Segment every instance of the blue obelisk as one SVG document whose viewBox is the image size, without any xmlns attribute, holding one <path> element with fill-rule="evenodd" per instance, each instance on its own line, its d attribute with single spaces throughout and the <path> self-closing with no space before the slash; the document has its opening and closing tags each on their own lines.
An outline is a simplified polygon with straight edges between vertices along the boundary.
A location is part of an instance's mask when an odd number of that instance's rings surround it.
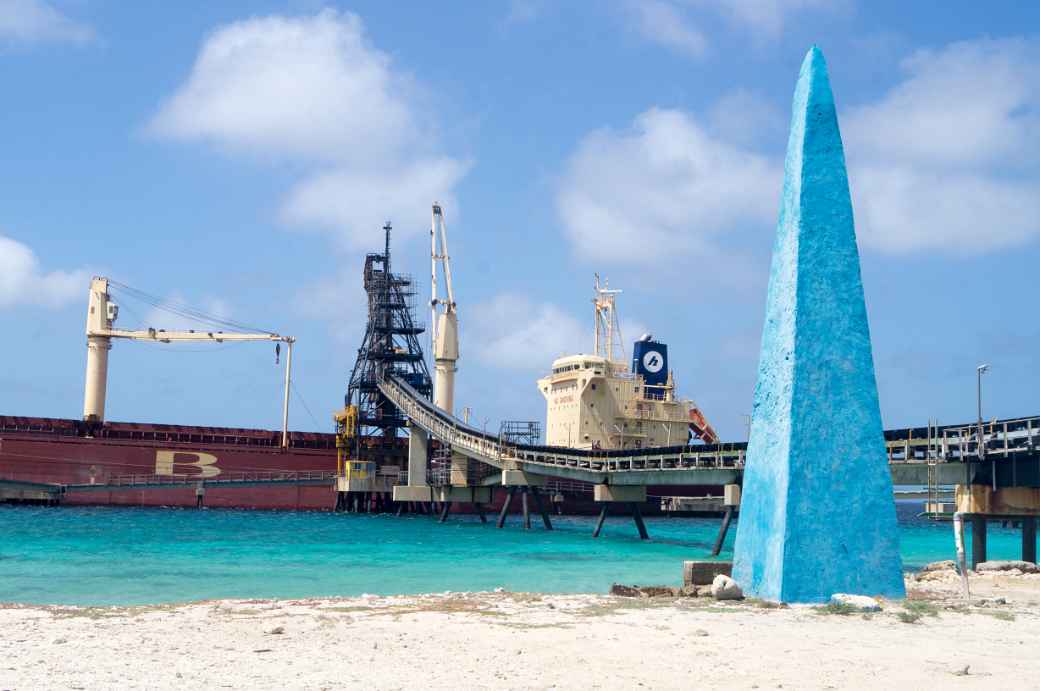
<svg viewBox="0 0 1040 691">
<path fill-rule="evenodd" d="M 843 148 L 824 56 L 815 45 L 804 59 L 795 91 L 781 208 L 771 268 L 757 382 L 732 573 L 747 595 L 775 601 L 821 602 L 838 592 L 903 598 L 904 594 L 893 491 L 887 462 Z"/>
</svg>

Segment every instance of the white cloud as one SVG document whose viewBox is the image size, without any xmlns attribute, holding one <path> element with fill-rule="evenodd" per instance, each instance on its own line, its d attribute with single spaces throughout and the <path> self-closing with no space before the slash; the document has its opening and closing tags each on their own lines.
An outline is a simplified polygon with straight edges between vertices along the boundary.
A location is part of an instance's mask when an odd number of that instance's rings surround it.
<svg viewBox="0 0 1040 691">
<path fill-rule="evenodd" d="M 522 295 L 506 293 L 498 295 L 489 301 L 476 305 L 460 315 L 460 340 L 461 358 L 475 357 L 481 364 L 492 367 L 540 371 L 547 370 L 556 357 L 589 351 L 592 337 L 590 327 L 556 305 L 548 302 L 537 303 Z"/>
<path fill-rule="evenodd" d="M 244 151 L 337 160 L 365 159 L 392 153 L 420 136 L 406 101 L 407 84 L 391 72 L 389 56 L 367 45 L 358 16 L 326 10 L 310 18 L 269 17 L 245 20 L 228 25 L 212 34 L 202 47 L 187 81 L 164 105 L 151 124 L 155 132 L 180 139 L 205 139 Z"/>
<path fill-rule="evenodd" d="M 94 39 L 94 30 L 87 25 L 71 19 L 43 0 L 0 0 L 0 39 L 24 43 L 50 41 L 84 43 Z"/>
<path fill-rule="evenodd" d="M 279 216 L 287 223 L 331 231 L 345 247 L 368 246 L 367 239 L 387 218 L 405 220 L 400 229 L 407 235 L 421 230 L 425 223 L 412 226 L 411 220 L 424 216 L 433 200 L 447 201 L 470 165 L 438 153 L 429 110 L 420 108 L 420 89 L 409 77 L 395 70 L 390 57 L 370 44 L 358 16 L 326 9 L 314 16 L 253 18 L 219 28 L 204 42 L 187 81 L 169 98 L 149 125 L 152 133 L 174 139 L 206 141 L 233 152 L 286 159 L 303 163 L 303 176 L 284 202 Z"/>
<path fill-rule="evenodd" d="M 756 92 L 743 88 L 735 88 L 725 93 L 709 108 L 706 120 L 712 134 L 731 144 L 747 146 L 769 142 L 773 144 L 785 141 L 785 137 L 789 116 Z"/>
<path fill-rule="evenodd" d="M 10 238 L 0 235 L 0 308 L 29 305 L 57 308 L 79 299 L 85 302 L 90 283 L 90 272 L 83 270 L 44 272 L 36 255 L 29 247 Z"/>
<path fill-rule="evenodd" d="M 733 22 L 761 35 L 775 37 L 782 33 L 789 16 L 806 10 L 817 9 L 840 9 L 847 3 L 843 0 L 686 0 L 690 4 L 708 7 L 724 15 Z"/>
<path fill-rule="evenodd" d="M 864 247 L 894 254 L 936 250 L 965 255 L 1023 245 L 1040 236 L 1040 48 L 1033 40 L 983 40 L 955 43 L 938 50 L 917 52 L 902 63 L 905 77 L 878 99 L 840 113 L 860 241 Z M 629 131 L 600 130 L 585 137 L 569 161 L 558 190 L 556 207 L 578 255 L 593 260 L 661 262 L 689 255 L 718 256 L 728 233 L 746 223 L 773 224 L 783 174 L 780 160 L 760 152 L 763 141 L 783 137 L 785 117 L 754 93 L 735 89 L 721 98 L 701 121 L 683 112 L 653 108 L 638 116 Z"/>
<path fill-rule="evenodd" d="M 664 0 L 631 0 L 627 3 L 630 14 L 634 17 L 638 31 L 646 39 L 693 57 L 702 57 L 708 48 L 708 40 L 702 32 L 687 21 L 674 5 Z"/>
<path fill-rule="evenodd" d="M 452 189 L 468 170 L 468 164 L 449 158 L 436 158 L 403 165 L 398 169 L 380 170 L 335 169 L 309 177 L 293 188 L 282 209 L 281 218 L 287 223 L 336 231 L 346 249 L 369 249 L 380 246 L 382 234 L 381 227 L 389 217 L 390 210 L 398 210 L 392 219 L 396 232 L 412 235 L 429 227 L 429 203 L 438 200 L 448 209 L 458 208 Z"/>
<path fill-rule="evenodd" d="M 897 254 L 936 248 L 956 253 L 971 253 L 1021 245 L 1040 234 L 1040 76 L 1040 52 L 1035 41 L 986 39 L 952 44 L 938 51 L 919 51 L 901 63 L 906 78 L 886 93 L 878 102 L 852 108 L 843 123 L 860 240 L 865 246 Z"/>
<path fill-rule="evenodd" d="M 781 35 L 791 16 L 813 9 L 841 10 L 848 4 L 847 0 L 627 0 L 624 4 L 628 16 L 634 20 L 633 26 L 643 38 L 694 58 L 701 58 L 708 53 L 712 42 L 702 24 L 714 22 L 718 16 L 759 38 L 774 39 Z"/>
<path fill-rule="evenodd" d="M 506 369 L 514 369 L 547 372 L 553 360 L 562 356 L 593 352 L 593 339 L 591 311 L 587 319 L 579 319 L 563 308 L 551 302 L 538 302 L 517 293 L 502 293 L 463 312 L 460 318 L 461 358 L 474 358 L 484 366 Z M 622 359 L 627 359 L 631 353 L 631 341 L 648 330 L 641 322 L 622 319 Z"/>
<path fill-rule="evenodd" d="M 518 24 L 531 22 L 537 20 L 543 9 L 542 4 L 540 0 L 511 0 L 506 20 L 509 24 Z"/>
<path fill-rule="evenodd" d="M 745 222 L 770 223 L 775 219 L 782 172 L 775 161 L 713 136 L 691 116 L 679 111 L 654 108 L 639 115 L 628 131 L 599 130 L 585 137 L 569 161 L 557 195 L 557 209 L 577 253 L 585 259 L 651 263 L 666 262 L 683 255 L 714 255 L 719 238 Z"/>
<path fill-rule="evenodd" d="M 364 299 L 359 299 L 363 294 L 360 284 L 360 273 L 352 265 L 349 270 L 345 270 L 338 275 L 317 280 L 304 286 L 298 290 L 294 298 L 295 309 L 304 317 L 326 321 L 335 340 L 352 348 L 360 346 L 364 332 L 367 315 L 367 305 Z"/>
</svg>

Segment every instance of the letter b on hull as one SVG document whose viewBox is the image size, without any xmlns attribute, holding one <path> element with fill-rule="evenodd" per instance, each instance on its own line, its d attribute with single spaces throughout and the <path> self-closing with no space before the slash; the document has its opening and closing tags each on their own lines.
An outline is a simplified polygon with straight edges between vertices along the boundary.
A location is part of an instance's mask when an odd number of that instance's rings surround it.
<svg viewBox="0 0 1040 691">
<path fill-rule="evenodd" d="M 201 452 L 189 452 L 170 450 L 157 450 L 156 455 L 155 474 L 168 476 L 181 475 L 203 479 L 218 476 L 222 471 L 216 466 L 217 456 Z M 198 472 L 191 472 L 187 468 L 196 468 Z"/>
</svg>

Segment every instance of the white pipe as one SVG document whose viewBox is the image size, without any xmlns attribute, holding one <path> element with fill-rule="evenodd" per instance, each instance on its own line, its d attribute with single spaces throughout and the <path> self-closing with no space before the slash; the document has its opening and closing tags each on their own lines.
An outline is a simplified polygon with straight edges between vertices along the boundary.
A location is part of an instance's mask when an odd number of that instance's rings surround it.
<svg viewBox="0 0 1040 691">
<path fill-rule="evenodd" d="M 435 372 L 436 378 L 435 387 L 435 399 L 434 404 L 440 409 L 449 414 L 453 414 L 454 406 L 454 377 L 456 369 L 454 360 L 452 360 L 437 359 L 435 362 Z"/>
<path fill-rule="evenodd" d="M 958 566 L 962 581 L 963 592 L 966 599 L 970 599 L 970 595 L 965 556 L 964 539 L 963 512 L 955 512 L 953 518 L 953 524 Z"/>
<path fill-rule="evenodd" d="M 109 350 L 111 350 L 111 338 L 98 333 L 111 329 L 116 313 L 116 306 L 109 306 L 108 279 L 103 277 L 94 277 L 91 282 L 85 328 L 87 339 L 87 357 L 85 379 L 83 420 L 90 422 L 104 422 L 107 385 L 107 374 Z"/>
<path fill-rule="evenodd" d="M 107 373 L 109 352 L 112 346 L 110 338 L 98 336 L 87 336 L 87 355 L 85 385 L 83 419 L 89 422 L 104 422 L 107 385 Z"/>
<path fill-rule="evenodd" d="M 288 449 L 288 419 L 291 377 L 292 357 L 294 338 L 289 338 L 286 340 L 287 346 L 287 351 L 283 408 L 282 439 L 281 445 L 283 449 Z"/>
</svg>

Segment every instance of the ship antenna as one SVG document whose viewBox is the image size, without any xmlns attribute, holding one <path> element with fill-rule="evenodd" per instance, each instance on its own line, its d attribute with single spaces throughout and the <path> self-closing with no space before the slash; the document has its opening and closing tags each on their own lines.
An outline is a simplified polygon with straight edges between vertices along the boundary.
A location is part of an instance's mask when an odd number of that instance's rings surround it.
<svg viewBox="0 0 1040 691">
<path fill-rule="evenodd" d="M 614 362 L 615 343 L 622 350 L 622 334 L 616 311 L 615 297 L 623 291 L 615 289 L 609 289 L 609 279 L 605 279 L 601 287 L 599 274 L 596 272 L 594 285 L 595 295 L 594 301 L 595 315 L 595 334 L 594 347 L 596 355 L 604 357 L 610 362 Z"/>
</svg>

